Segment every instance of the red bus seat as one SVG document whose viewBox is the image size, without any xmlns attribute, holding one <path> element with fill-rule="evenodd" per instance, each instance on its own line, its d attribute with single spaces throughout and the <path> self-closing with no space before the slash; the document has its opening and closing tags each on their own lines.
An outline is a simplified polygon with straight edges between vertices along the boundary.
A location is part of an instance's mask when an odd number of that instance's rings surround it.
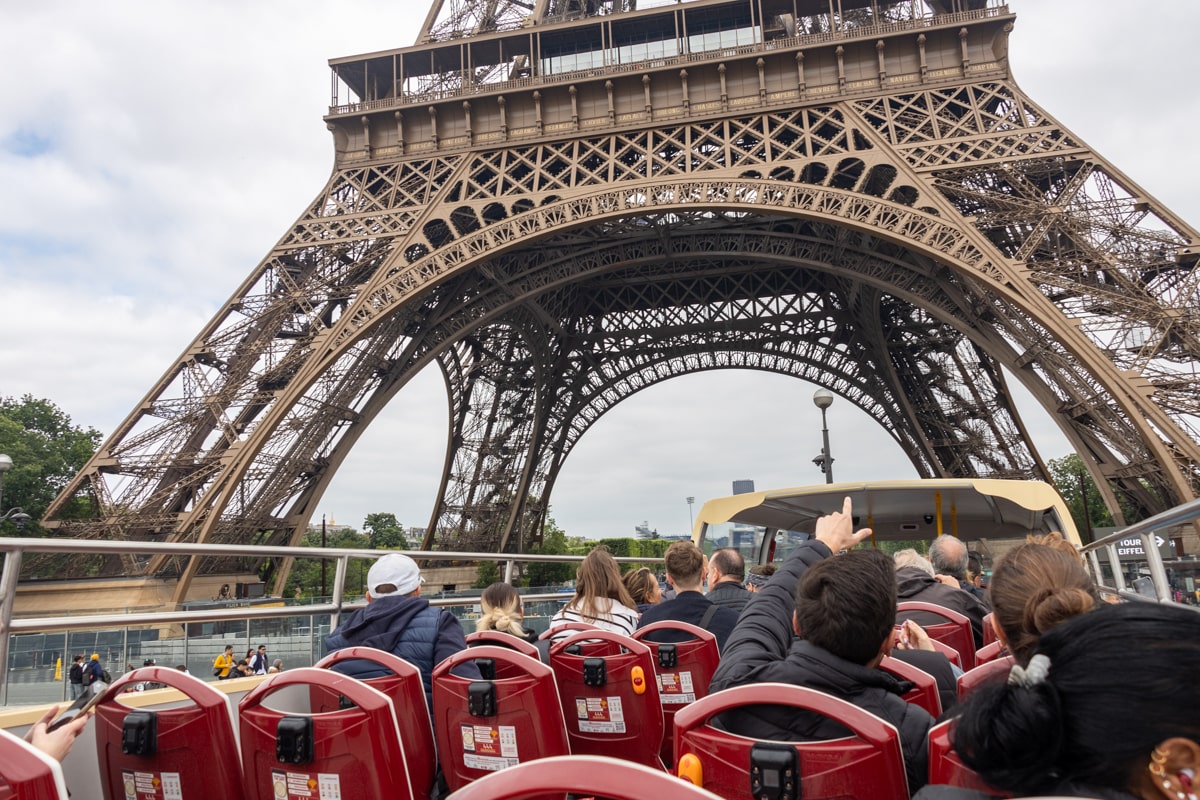
<svg viewBox="0 0 1200 800">
<path fill-rule="evenodd" d="M 936 679 L 928 673 L 913 665 L 890 656 L 885 656 L 879 666 L 880 669 L 902 680 L 912 683 L 914 687 L 901 696 L 905 701 L 917 705 L 926 710 L 935 720 L 942 714 L 942 707 Z"/>
<path fill-rule="evenodd" d="M 580 621 L 568 621 L 556 627 L 549 628 L 540 634 L 539 640 L 552 640 L 556 635 L 560 636 L 565 632 L 570 632 L 586 630 L 593 630 L 598 629 L 594 625 Z"/>
<path fill-rule="evenodd" d="M 935 651 L 942 653 L 950 661 L 961 669 L 963 668 L 963 660 L 958 650 L 954 648 L 942 641 L 934 639 L 930 639 Z"/>
<path fill-rule="evenodd" d="M 494 645 L 480 645 L 454 654 L 437 665 L 433 672 L 434 725 L 443 774 L 450 790 L 457 790 L 491 772 L 538 759 L 571 753 L 553 672 L 546 664 L 511 649 Z M 462 662 L 486 657 L 497 663 L 497 678 L 479 681 L 450 674 Z"/>
<path fill-rule="evenodd" d="M 957 680 L 957 695 L 960 702 L 975 690 L 984 685 L 995 682 L 1003 682 L 1007 677 L 1012 666 L 1015 662 L 1011 656 L 1005 655 L 963 673 Z"/>
<path fill-rule="evenodd" d="M 980 791 L 998 797 L 1012 797 L 1011 793 L 1004 792 L 988 785 L 972 770 L 960 760 L 951 743 L 952 727 L 955 721 L 951 719 L 933 726 L 929 731 L 928 750 L 928 765 L 929 784 L 947 785 Z"/>
<path fill-rule="evenodd" d="M 400 734 L 392 699 L 359 680 L 328 669 L 298 668 L 269 676 L 239 702 L 242 761 L 244 765 L 244 789 L 246 800 L 272 800 L 300 796 L 322 797 L 335 796 L 343 800 L 370 800 L 381 797 L 415 800 L 422 795 L 411 784 L 407 765 L 409 754 Z M 306 706 L 313 686 L 350 701 L 348 706 L 325 712 L 314 712 Z"/>
<path fill-rule="evenodd" d="M 932 603 L 917 601 L 905 601 L 897 604 L 897 618 L 898 622 L 918 614 L 940 617 L 944 622 L 922 626 L 931 639 L 942 642 L 957 651 L 960 656 L 960 665 L 964 670 L 973 669 L 976 646 L 969 618 L 959 612 Z"/>
<path fill-rule="evenodd" d="M 994 626 L 995 622 L 994 613 L 990 612 L 983 617 L 983 646 L 985 647 L 999 640 Z"/>
<path fill-rule="evenodd" d="M 5 730 L 0 729 L 0 800 L 69 800 L 61 767 L 57 760 Z"/>
<path fill-rule="evenodd" d="M 241 757 L 233 703 L 226 695 L 196 677 L 169 667 L 141 667 L 119 677 L 104 691 L 95 708 L 94 727 L 101 786 L 105 800 L 125 800 L 130 795 L 189 796 L 219 797 L 227 800 L 243 798 Z M 192 703 L 175 707 L 133 710 L 119 702 L 120 694 L 143 682 L 152 682 L 181 691 Z"/>
<path fill-rule="evenodd" d="M 638 764 L 608 757 L 579 755 L 547 758 L 512 767 L 489 775 L 449 795 L 447 800 L 526 800 L 541 796 L 563 797 L 563 793 L 591 796 L 595 793 L 611 800 L 721 800 L 718 796 L 661 771 Z"/>
<path fill-rule="evenodd" d="M 572 753 L 611 756 L 666 770 L 660 754 L 664 733 L 664 719 L 651 651 L 647 645 L 623 634 L 595 629 L 576 632 L 551 646 L 550 663 L 558 688 Z M 576 654 L 577 645 L 588 648 Z"/>
<path fill-rule="evenodd" d="M 494 630 L 472 632 L 465 637 L 468 646 L 477 646 L 485 644 L 490 644 L 508 648 L 541 661 L 540 653 L 534 644 L 510 633 Z"/>
<path fill-rule="evenodd" d="M 981 648 L 976 653 L 976 667 L 982 665 L 1008 654 L 1007 648 L 1003 643 L 998 640 L 994 640 Z"/>
<path fill-rule="evenodd" d="M 907 800 L 909 796 L 905 766 L 898 732 L 893 725 L 846 701 L 812 689 L 781 683 L 760 683 L 734 687 L 711 694 L 679 710 L 675 716 L 675 772 L 727 800 L 754 800 L 766 787 L 791 785 L 796 791 L 783 795 L 815 800 L 871 798 L 875 800 Z M 833 740 L 805 742 L 769 742 L 736 735 L 710 725 L 712 719 L 728 709 L 757 704 L 783 705 L 824 715 L 848 728 L 853 735 Z"/>
<path fill-rule="evenodd" d="M 361 680 L 367 685 L 381 692 L 392 700 L 401 739 L 405 746 L 409 779 L 415 793 L 423 797 L 428 795 L 436 776 L 436 753 L 430 712 L 427 707 L 420 669 L 394 654 L 374 648 L 356 646 L 334 651 L 316 663 L 313 668 L 334 670 L 335 665 L 349 660 L 363 660 L 370 661 L 388 670 L 391 674 Z M 340 710 L 348 700 L 325 685 L 310 684 L 310 709 L 314 714 Z"/>
<path fill-rule="evenodd" d="M 668 620 L 654 623 L 634 631 L 633 638 L 646 644 L 651 651 L 664 719 L 664 737 L 660 755 L 665 764 L 673 764 L 673 718 L 678 709 L 708 694 L 708 688 L 720 660 L 720 655 L 715 636 L 707 630 L 685 622 Z M 663 630 L 693 637 L 684 641 L 671 643 L 655 642 L 650 638 Z"/>
</svg>

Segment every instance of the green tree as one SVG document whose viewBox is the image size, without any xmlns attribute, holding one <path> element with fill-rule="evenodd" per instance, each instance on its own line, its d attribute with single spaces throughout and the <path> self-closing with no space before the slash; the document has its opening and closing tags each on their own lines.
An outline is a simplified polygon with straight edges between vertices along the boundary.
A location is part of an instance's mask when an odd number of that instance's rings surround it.
<svg viewBox="0 0 1200 800">
<path fill-rule="evenodd" d="M 529 563 L 525 569 L 525 575 L 529 586 L 546 586 L 564 583 L 574 577 L 576 565 L 571 563 Z M 541 542 L 532 546 L 529 552 L 544 555 L 565 555 L 571 553 L 566 534 L 557 524 L 553 518 L 548 518 L 542 528 Z"/>
<path fill-rule="evenodd" d="M 9 455 L 13 461 L 12 469 L 4 476 L 0 513 L 18 506 L 34 520 L 20 532 L 27 536 L 45 535 L 45 531 L 36 523 L 56 496 L 83 467 L 99 446 L 102 439 L 100 432 L 93 428 L 84 429 L 73 424 L 71 418 L 51 401 L 34 399 L 30 394 L 19 399 L 0 397 L 0 452 Z M 93 505 L 89 496 L 71 498 L 60 513 L 63 518 L 78 518 L 89 514 Z M 15 526 L 10 522 L 5 522 L 2 529 L 5 534 L 15 533 Z"/>
<path fill-rule="evenodd" d="M 1088 537 L 1088 531 L 1096 527 L 1106 527 L 1115 525 L 1112 515 L 1101 498 L 1099 490 L 1087 471 L 1081 458 L 1076 454 L 1070 454 L 1061 458 L 1050 460 L 1047 465 L 1054 485 L 1065 501 L 1081 537 L 1086 541 Z M 1133 513 L 1131 509 L 1124 509 L 1127 523 L 1133 520 Z"/>
<path fill-rule="evenodd" d="M 322 590 L 322 562 L 325 562 L 325 590 L 331 593 L 336 569 L 336 561 L 318 558 L 297 558 L 294 563 L 284 591 L 284 597 L 292 597 L 298 586 L 304 596 L 319 596 Z M 327 531 L 324 545 L 328 548 L 353 549 L 369 549 L 368 537 L 351 528 L 340 528 L 333 531 Z M 352 594 L 361 594 L 368 564 L 358 559 L 353 559 L 347 574 L 345 592 Z M 308 530 L 301 539 L 300 547 L 322 548 L 322 531 L 318 528 Z"/>
<path fill-rule="evenodd" d="M 403 526 L 398 522 L 394 514 L 381 512 L 368 514 L 364 521 L 363 526 L 365 532 L 369 538 L 369 547 L 373 549 L 392 549 L 407 550 L 409 546 L 406 539 Z"/>
<path fill-rule="evenodd" d="M 476 581 L 473 588 L 482 589 L 501 580 L 499 568 L 497 562 L 491 561 L 484 561 L 479 564 Z"/>
</svg>

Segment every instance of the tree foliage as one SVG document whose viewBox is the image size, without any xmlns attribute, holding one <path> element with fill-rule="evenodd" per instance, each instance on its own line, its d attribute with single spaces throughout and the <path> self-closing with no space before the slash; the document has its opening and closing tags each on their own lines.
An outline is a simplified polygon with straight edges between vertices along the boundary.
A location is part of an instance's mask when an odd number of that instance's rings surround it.
<svg viewBox="0 0 1200 800">
<path fill-rule="evenodd" d="M 102 442 L 102 434 L 94 428 L 85 429 L 73 424 L 71 418 L 51 401 L 25 395 L 19 400 L 9 397 L 0 399 L 0 452 L 9 455 L 13 461 L 12 469 L 3 477 L 3 494 L 0 498 L 0 514 L 14 507 L 20 507 L 36 521 L 41 518 L 47 508 L 57 495 L 88 461 Z M 78 518 L 89 513 L 92 506 L 89 498 L 80 496 L 67 503 L 60 515 L 64 518 Z M 21 532 L 21 536 L 44 535 L 45 531 L 32 521 Z M 7 534 L 15 533 L 15 526 L 6 521 L 2 531 Z"/>
<path fill-rule="evenodd" d="M 298 558 L 294 563 L 284 591 L 284 597 L 293 597 L 298 587 L 302 597 L 317 597 L 323 595 L 322 578 L 322 563 L 325 564 L 324 593 L 331 593 L 337 564 L 334 560 Z M 335 530 L 327 531 L 325 537 L 325 546 L 329 548 L 356 549 L 370 549 L 368 537 L 351 528 L 340 527 Z M 346 594 L 362 594 L 364 590 L 365 574 L 371 565 L 362 559 L 352 559 L 346 577 L 345 590 Z M 322 548 L 322 534 L 320 529 L 306 531 L 299 546 L 317 548 Z"/>
<path fill-rule="evenodd" d="M 1103 500 L 1099 490 L 1087 471 L 1081 458 L 1076 454 L 1070 454 L 1061 458 L 1050 460 L 1047 465 L 1054 485 L 1066 503 L 1081 537 L 1086 541 L 1090 530 L 1097 527 L 1109 527 L 1115 525 L 1113 517 Z M 1122 508 L 1126 524 L 1136 521 L 1136 511 L 1122 502 Z"/>
<path fill-rule="evenodd" d="M 379 512 L 366 515 L 363 525 L 364 530 L 369 539 L 369 547 L 373 549 L 389 549 L 408 550 L 409 546 L 404 533 L 404 528 L 397 520 L 394 514 Z"/>
<path fill-rule="evenodd" d="M 476 581 L 472 588 L 483 589 L 501 580 L 500 571 L 497 562 L 491 561 L 484 561 L 479 564 Z"/>
<path fill-rule="evenodd" d="M 570 563 L 531 563 L 524 569 L 528 586 L 546 586 L 564 583 L 574 578 L 575 565 Z M 532 546 L 529 552 L 544 555 L 567 555 L 570 551 L 566 534 L 557 524 L 553 518 L 548 518 L 542 528 L 541 542 Z"/>
</svg>

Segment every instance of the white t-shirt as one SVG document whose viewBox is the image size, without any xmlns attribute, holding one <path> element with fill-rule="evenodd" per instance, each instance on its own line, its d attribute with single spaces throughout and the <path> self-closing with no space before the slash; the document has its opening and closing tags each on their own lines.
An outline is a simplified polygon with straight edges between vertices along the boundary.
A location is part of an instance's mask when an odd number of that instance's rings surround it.
<svg viewBox="0 0 1200 800">
<path fill-rule="evenodd" d="M 636 609 L 630 608 L 610 598 L 598 598 L 596 604 L 601 616 L 597 619 L 586 617 L 576 608 L 569 605 L 556 612 L 551 619 L 548 628 L 553 630 L 569 622 L 582 622 L 591 624 L 600 629 L 627 635 L 632 634 L 637 627 L 640 616 Z M 564 630 L 560 635 L 552 636 L 555 640 L 563 638 L 572 632 Z"/>
</svg>

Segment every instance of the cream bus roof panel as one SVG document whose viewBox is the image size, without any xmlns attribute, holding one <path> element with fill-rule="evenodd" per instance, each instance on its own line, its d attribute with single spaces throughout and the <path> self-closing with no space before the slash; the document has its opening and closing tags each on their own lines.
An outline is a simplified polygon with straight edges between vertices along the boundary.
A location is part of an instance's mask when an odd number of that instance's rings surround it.
<svg viewBox="0 0 1200 800">
<path fill-rule="evenodd" d="M 931 539 L 938 534 L 939 500 L 942 531 L 964 539 L 1024 537 L 1027 533 L 1057 530 L 1078 546 L 1080 539 L 1063 500 L 1053 486 L 1044 482 L 988 479 L 917 479 L 824 484 L 735 495 L 709 500 L 700 509 L 692 536 L 697 539 L 705 524 L 713 525 L 731 522 L 797 532 L 811 532 L 815 518 L 842 508 L 843 497 L 850 495 L 858 526 L 872 526 L 878 539 Z"/>
</svg>

